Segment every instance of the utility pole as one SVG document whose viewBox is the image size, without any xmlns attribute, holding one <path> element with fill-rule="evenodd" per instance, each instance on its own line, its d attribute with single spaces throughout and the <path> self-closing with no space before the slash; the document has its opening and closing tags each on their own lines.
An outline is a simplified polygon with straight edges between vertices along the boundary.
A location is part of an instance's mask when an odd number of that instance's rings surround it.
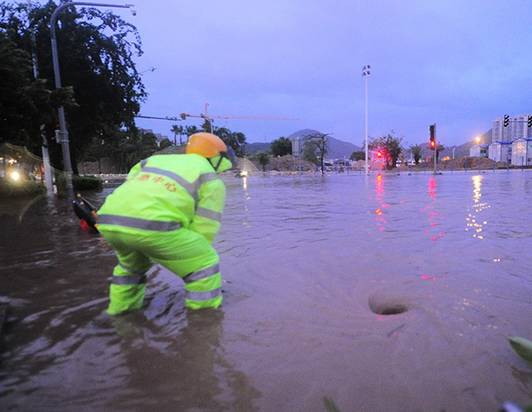
<svg viewBox="0 0 532 412">
<path fill-rule="evenodd" d="M 365 65 L 362 70 L 362 74 L 364 81 L 364 93 L 365 109 L 364 124 L 365 146 L 365 174 L 367 175 L 369 174 L 368 159 L 368 77 L 370 76 L 370 72 L 371 68 L 370 65 Z"/>
<path fill-rule="evenodd" d="M 434 169 L 433 174 L 436 175 L 437 173 L 437 148 L 435 148 L 434 151 Z"/>
<path fill-rule="evenodd" d="M 42 139 L 42 154 L 44 174 L 44 181 L 47 193 L 49 196 L 53 194 L 53 179 L 52 175 L 48 147 L 48 141 L 45 132 L 45 125 L 41 124 L 39 129 L 40 135 Z M 36 52 L 36 41 L 35 34 L 34 32 L 31 33 L 32 53 L 32 62 L 34 78 L 37 80 L 39 77 L 38 60 Z"/>
<path fill-rule="evenodd" d="M 114 4 L 107 4 L 87 2 L 81 2 L 67 1 L 59 5 L 52 14 L 50 21 L 51 40 L 52 58 L 55 83 L 55 88 L 58 89 L 62 88 L 56 32 L 56 22 L 59 14 L 67 7 L 78 5 L 98 7 L 125 8 L 133 8 L 131 4 L 120 5 Z M 72 192 L 72 166 L 69 143 L 69 137 L 66 122 L 64 107 L 60 106 L 58 109 L 58 117 L 60 129 L 58 135 L 62 147 L 63 161 L 66 177 L 66 187 L 68 192 Z M 136 11 L 132 10 L 134 16 Z"/>
<path fill-rule="evenodd" d="M 430 149 L 434 151 L 433 156 L 434 161 L 434 165 L 433 174 L 437 174 L 437 146 L 438 146 L 436 138 L 436 124 L 433 124 L 429 126 L 430 138 L 429 142 L 430 146 Z"/>
</svg>

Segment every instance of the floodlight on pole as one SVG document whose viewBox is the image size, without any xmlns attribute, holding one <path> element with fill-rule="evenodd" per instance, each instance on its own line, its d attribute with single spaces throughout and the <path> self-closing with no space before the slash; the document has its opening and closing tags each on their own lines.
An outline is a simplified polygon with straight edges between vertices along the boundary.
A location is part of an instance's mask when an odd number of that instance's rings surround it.
<svg viewBox="0 0 532 412">
<path fill-rule="evenodd" d="M 55 88 L 58 89 L 62 88 L 56 32 L 56 24 L 58 16 L 65 8 L 78 5 L 83 6 L 115 8 L 126 8 L 133 9 L 133 15 L 136 15 L 132 4 L 110 4 L 86 2 L 80 2 L 68 1 L 59 5 L 52 14 L 50 21 L 52 59 L 55 83 Z M 66 187 L 68 191 L 72 191 L 72 166 L 69 143 L 69 139 L 66 122 L 64 107 L 60 106 L 58 109 L 59 131 L 58 136 L 62 147 L 63 161 L 66 174 Z"/>
</svg>

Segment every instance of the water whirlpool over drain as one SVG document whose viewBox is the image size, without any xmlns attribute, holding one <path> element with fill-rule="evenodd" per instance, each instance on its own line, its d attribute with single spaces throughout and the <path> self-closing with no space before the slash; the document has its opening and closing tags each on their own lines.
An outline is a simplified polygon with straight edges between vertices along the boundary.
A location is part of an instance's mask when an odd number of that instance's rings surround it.
<svg viewBox="0 0 532 412">
<path fill-rule="evenodd" d="M 379 296 L 371 296 L 368 301 L 369 307 L 371 311 L 377 314 L 382 315 L 395 315 L 407 312 L 409 308 L 407 303 L 402 301 L 398 298 Z"/>
</svg>

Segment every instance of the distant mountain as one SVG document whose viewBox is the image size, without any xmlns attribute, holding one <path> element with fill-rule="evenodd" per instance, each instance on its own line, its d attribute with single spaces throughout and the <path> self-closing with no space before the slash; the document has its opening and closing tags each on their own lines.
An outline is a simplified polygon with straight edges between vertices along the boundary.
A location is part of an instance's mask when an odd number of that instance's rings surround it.
<svg viewBox="0 0 532 412">
<path fill-rule="evenodd" d="M 317 134 L 322 133 L 318 131 L 313 129 L 302 129 L 289 135 L 288 137 L 290 140 L 298 138 L 304 138 L 308 136 Z"/>
<path fill-rule="evenodd" d="M 361 148 L 351 143 L 347 142 L 331 137 L 328 138 L 329 146 L 327 157 L 333 159 L 349 158 L 353 152 L 362 150 Z M 251 155 L 260 152 L 270 152 L 270 143 L 262 143 L 250 143 L 246 144 L 246 154 Z M 303 139 L 308 136 L 320 133 L 319 131 L 311 129 L 301 129 L 287 137 L 291 140 L 298 138 Z"/>
<path fill-rule="evenodd" d="M 351 143 L 331 137 L 328 137 L 328 149 L 327 158 L 336 159 L 349 158 L 354 151 L 359 151 L 363 149 Z M 308 136 L 321 133 L 319 131 L 311 129 L 302 129 L 292 134 L 287 137 L 291 140 L 298 138 L 302 139 Z"/>
<path fill-rule="evenodd" d="M 336 159 L 349 158 L 354 151 L 361 151 L 361 148 L 349 142 L 343 141 L 329 136 L 328 145 L 329 149 L 328 152 L 327 157 L 331 159 Z"/>
<path fill-rule="evenodd" d="M 329 137 L 329 149 L 328 158 L 333 159 L 349 158 L 354 151 L 362 151 L 363 148 L 342 140 L 331 137 Z M 454 146 L 454 158 L 469 156 L 469 150 L 475 143 L 471 141 L 460 145 L 448 145 L 443 143 L 445 150 L 439 155 L 442 157 L 448 156 L 452 158 Z M 246 153 L 250 155 L 259 152 L 270 152 L 270 143 L 250 143 L 246 145 Z M 319 131 L 312 129 L 302 129 L 288 136 L 290 140 L 298 138 L 303 139 L 308 136 L 320 133 Z M 490 144 L 492 141 L 492 129 L 481 135 L 481 144 Z M 427 143 L 422 143 L 422 157 L 425 158 L 431 156 L 432 152 L 429 148 Z M 408 147 L 405 147 L 405 154 L 410 152 Z"/>
</svg>

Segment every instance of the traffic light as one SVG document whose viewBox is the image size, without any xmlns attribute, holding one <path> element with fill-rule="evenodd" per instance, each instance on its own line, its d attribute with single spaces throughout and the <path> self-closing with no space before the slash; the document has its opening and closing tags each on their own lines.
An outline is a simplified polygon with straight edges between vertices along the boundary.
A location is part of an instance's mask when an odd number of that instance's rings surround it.
<svg viewBox="0 0 532 412">
<path fill-rule="evenodd" d="M 380 158 L 382 157 L 382 153 L 379 149 L 379 151 L 377 151 L 377 157 Z"/>
<path fill-rule="evenodd" d="M 430 139 L 429 144 L 431 150 L 434 150 L 436 146 L 436 134 L 435 129 L 436 131 L 436 126 L 437 125 L 433 124 L 429 126 L 430 135 Z"/>
<path fill-rule="evenodd" d="M 530 115 L 529 117 L 528 115 L 527 126 L 528 128 L 532 128 L 532 115 Z"/>
<path fill-rule="evenodd" d="M 509 123 L 510 120 L 509 115 L 504 115 L 503 125 L 504 127 L 508 127 Z"/>
</svg>

